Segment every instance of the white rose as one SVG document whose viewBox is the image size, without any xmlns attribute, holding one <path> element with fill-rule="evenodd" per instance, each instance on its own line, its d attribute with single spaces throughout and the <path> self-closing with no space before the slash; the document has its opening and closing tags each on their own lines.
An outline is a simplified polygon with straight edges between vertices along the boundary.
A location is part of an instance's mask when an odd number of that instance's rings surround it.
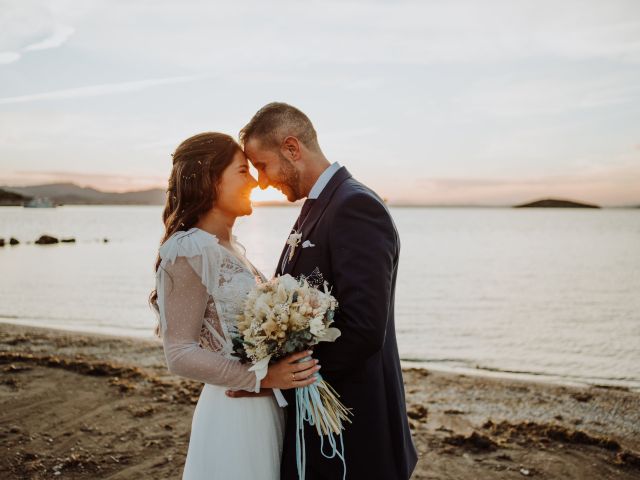
<svg viewBox="0 0 640 480">
<path fill-rule="evenodd" d="M 310 331 L 314 336 L 318 336 L 322 331 L 324 328 L 323 317 L 317 316 L 319 317 L 315 317 L 309 322 Z"/>
<path fill-rule="evenodd" d="M 288 274 L 281 276 L 278 280 L 279 288 L 282 287 L 287 291 L 290 291 L 295 289 L 298 288 L 299 284 L 297 280 L 295 278 Z"/>
</svg>

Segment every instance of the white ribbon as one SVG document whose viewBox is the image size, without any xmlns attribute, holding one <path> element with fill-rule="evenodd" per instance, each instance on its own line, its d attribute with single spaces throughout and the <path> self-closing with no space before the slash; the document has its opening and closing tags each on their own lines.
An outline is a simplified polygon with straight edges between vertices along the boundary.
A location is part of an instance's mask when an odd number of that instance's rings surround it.
<svg viewBox="0 0 640 480">
<path fill-rule="evenodd" d="M 256 386 L 254 391 L 257 393 L 260 391 L 260 382 L 267 374 L 269 362 L 271 358 L 271 355 L 269 355 L 253 365 L 253 366 L 249 368 L 249 371 L 254 372 L 256 376 Z"/>
<path fill-rule="evenodd" d="M 259 382 L 265 377 L 267 373 L 271 355 L 267 356 L 249 368 L 249 371 L 255 372 L 256 376 L 257 382 L 256 392 L 259 392 Z M 284 397 L 280 389 L 274 388 L 273 392 L 279 406 L 284 407 L 288 406 L 288 403 Z"/>
<path fill-rule="evenodd" d="M 273 391 L 275 397 L 279 406 L 283 408 L 289 405 L 288 404 L 288 403 L 284 397 L 280 389 L 274 388 Z"/>
</svg>

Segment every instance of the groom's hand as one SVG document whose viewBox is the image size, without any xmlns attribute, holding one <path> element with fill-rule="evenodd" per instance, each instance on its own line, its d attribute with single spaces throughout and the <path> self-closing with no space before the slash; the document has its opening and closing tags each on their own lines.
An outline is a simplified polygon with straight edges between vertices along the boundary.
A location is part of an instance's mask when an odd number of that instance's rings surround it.
<svg viewBox="0 0 640 480">
<path fill-rule="evenodd" d="M 252 397 L 257 397 L 272 396 L 273 392 L 271 388 L 265 388 L 260 390 L 257 394 L 256 392 L 251 392 L 243 390 L 236 391 L 228 390 L 224 393 L 229 397 L 233 398 Z"/>
</svg>

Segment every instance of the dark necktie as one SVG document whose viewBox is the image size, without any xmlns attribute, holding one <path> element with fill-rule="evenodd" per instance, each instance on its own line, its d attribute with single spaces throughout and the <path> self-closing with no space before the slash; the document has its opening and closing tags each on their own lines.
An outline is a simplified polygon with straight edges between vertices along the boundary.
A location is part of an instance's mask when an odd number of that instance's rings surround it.
<svg viewBox="0 0 640 480">
<path fill-rule="evenodd" d="M 306 218 L 316 199 L 311 199 L 307 198 L 303 204 L 298 218 L 293 228 L 297 231 L 301 228 Z"/>
<path fill-rule="evenodd" d="M 306 199 L 301 209 L 298 219 L 297 219 L 293 228 L 293 232 L 298 232 L 302 226 L 308 214 L 316 199 Z M 289 259 L 289 253 L 291 249 L 291 245 L 287 245 L 285 253 L 281 266 L 281 269 L 283 272 Z"/>
</svg>

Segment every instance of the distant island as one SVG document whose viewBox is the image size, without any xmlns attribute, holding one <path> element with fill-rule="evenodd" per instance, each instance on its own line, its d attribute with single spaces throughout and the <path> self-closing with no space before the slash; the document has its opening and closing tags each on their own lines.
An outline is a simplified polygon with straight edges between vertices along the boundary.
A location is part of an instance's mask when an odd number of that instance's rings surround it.
<svg viewBox="0 0 640 480">
<path fill-rule="evenodd" d="M 587 208 L 598 209 L 602 207 L 596 205 L 577 202 L 567 200 L 555 199 L 543 199 L 540 200 L 524 204 L 514 206 L 514 208 Z"/>
<path fill-rule="evenodd" d="M 154 189 L 117 193 L 119 192 L 106 192 L 86 187 L 81 187 L 72 183 L 59 183 L 55 184 L 49 184 L 19 187 L 7 186 L 0 186 L 0 206 L 21 206 L 32 198 L 48 198 L 56 205 L 165 205 L 165 191 L 161 189 Z"/>
</svg>

